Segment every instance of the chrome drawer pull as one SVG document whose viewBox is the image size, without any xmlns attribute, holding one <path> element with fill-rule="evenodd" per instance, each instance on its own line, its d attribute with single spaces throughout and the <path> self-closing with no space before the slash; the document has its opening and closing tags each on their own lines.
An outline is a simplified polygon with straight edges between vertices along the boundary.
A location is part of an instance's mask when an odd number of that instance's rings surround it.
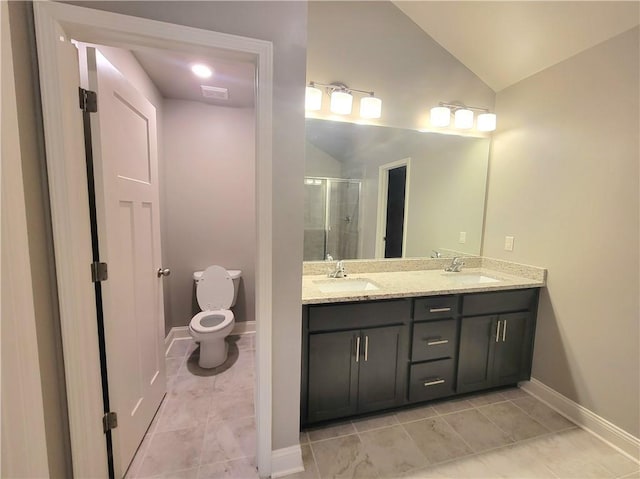
<svg viewBox="0 0 640 479">
<path fill-rule="evenodd" d="M 427 387 L 445 383 L 445 380 L 443 379 L 435 379 L 437 380 L 429 381 L 424 383 L 424 387 Z"/>
<path fill-rule="evenodd" d="M 427 344 L 428 346 L 432 346 L 446 344 L 450 341 L 446 339 L 442 340 L 440 340 L 428 341 Z"/>
<path fill-rule="evenodd" d="M 499 342 L 499 338 L 500 326 L 501 321 L 499 320 L 497 323 L 496 337 L 495 342 Z"/>
<path fill-rule="evenodd" d="M 507 321 L 505 318 L 503 326 L 502 340 L 504 343 L 506 339 Z"/>
<path fill-rule="evenodd" d="M 451 308 L 449 307 L 445 307 L 443 308 L 433 308 L 429 309 L 429 312 L 432 313 L 447 312 L 451 311 Z"/>
<path fill-rule="evenodd" d="M 359 362 L 360 348 L 360 336 L 358 336 L 356 340 L 356 362 Z"/>
</svg>

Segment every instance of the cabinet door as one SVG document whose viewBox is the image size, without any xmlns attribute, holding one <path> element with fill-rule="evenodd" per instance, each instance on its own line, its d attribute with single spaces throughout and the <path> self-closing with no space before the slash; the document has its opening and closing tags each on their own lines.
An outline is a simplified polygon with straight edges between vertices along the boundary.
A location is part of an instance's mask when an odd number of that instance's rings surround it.
<svg viewBox="0 0 640 479">
<path fill-rule="evenodd" d="M 524 364 L 528 355 L 528 341 L 531 333 L 529 332 L 530 316 L 528 313 L 517 313 L 513 314 L 505 314 L 498 316 L 499 327 L 497 332 L 499 337 L 499 341 L 496 345 L 495 351 L 493 383 L 494 386 L 513 384 L 523 379 L 527 379 L 523 375 Z"/>
<path fill-rule="evenodd" d="M 496 316 L 480 316 L 478 317 L 462 318 L 461 326 L 458 369 L 457 388 L 458 393 L 468 392 L 491 387 L 492 383 L 493 354 L 496 344 Z"/>
<path fill-rule="evenodd" d="M 358 412 L 372 411 L 394 406 L 402 402 L 405 381 L 407 357 L 406 348 L 402 348 L 402 332 L 406 330 L 400 326 L 392 326 L 361 330 L 361 345 L 359 363 L 358 402 Z M 404 359 L 400 354 L 404 350 Z"/>
<path fill-rule="evenodd" d="M 308 422 L 313 422 L 347 416 L 355 413 L 357 405 L 357 393 L 358 371 L 355 354 L 356 346 L 356 340 L 359 336 L 359 331 L 343 331 L 341 332 L 309 334 L 308 392 L 308 407 L 307 412 Z"/>
</svg>

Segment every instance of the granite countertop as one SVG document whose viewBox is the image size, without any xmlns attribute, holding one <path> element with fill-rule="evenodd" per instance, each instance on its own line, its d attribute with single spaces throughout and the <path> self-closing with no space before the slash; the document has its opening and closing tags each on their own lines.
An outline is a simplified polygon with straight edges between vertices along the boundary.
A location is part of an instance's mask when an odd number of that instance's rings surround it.
<svg viewBox="0 0 640 479">
<path fill-rule="evenodd" d="M 494 261 L 493 268 L 482 267 L 472 268 L 465 268 L 459 273 L 446 272 L 441 269 L 416 270 L 387 272 L 360 272 L 349 275 L 349 268 L 347 263 L 347 277 L 334 279 L 319 274 L 303 275 L 302 292 L 302 304 L 315 304 L 425 296 L 506 290 L 539 287 L 544 287 L 546 282 L 546 270 L 532 267 L 534 274 L 529 271 L 499 264 Z M 367 291 L 322 292 L 317 285 L 324 283 L 353 281 L 355 279 L 365 279 L 375 284 L 379 289 Z M 499 280 L 498 282 L 480 283 L 473 280 L 472 275 L 480 275 Z M 514 270 L 524 275 L 513 274 Z M 464 280 L 470 280 L 465 285 Z"/>
</svg>

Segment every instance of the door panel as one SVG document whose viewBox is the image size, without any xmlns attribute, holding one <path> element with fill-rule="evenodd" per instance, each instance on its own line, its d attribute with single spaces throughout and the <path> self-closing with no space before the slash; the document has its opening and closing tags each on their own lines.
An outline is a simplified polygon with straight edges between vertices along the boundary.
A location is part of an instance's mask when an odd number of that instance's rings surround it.
<svg viewBox="0 0 640 479">
<path fill-rule="evenodd" d="M 363 412 L 390 407 L 398 403 L 401 399 L 398 392 L 397 382 L 401 380 L 397 373 L 401 359 L 399 355 L 401 326 L 392 326 L 363 330 L 361 334 L 360 363 L 358 391 L 358 411 Z"/>
<path fill-rule="evenodd" d="M 497 344 L 494 363 L 494 385 L 498 386 L 501 385 L 513 384 L 522 379 L 521 375 L 522 373 L 523 360 L 526 356 L 527 350 L 525 343 L 527 336 L 527 332 L 529 313 L 501 314 L 498 319 L 501 321 L 500 340 Z"/>
<path fill-rule="evenodd" d="M 358 373 L 355 359 L 356 341 L 358 335 L 355 331 L 310 334 L 309 339 L 308 389 L 308 422 L 313 422 L 345 416 L 355 413 L 357 404 L 357 379 Z"/>
<path fill-rule="evenodd" d="M 491 383 L 491 378 L 493 351 L 495 347 L 496 320 L 495 316 L 462 318 L 461 325 L 458 370 L 457 389 L 458 393 L 473 391 L 489 387 Z"/>
<path fill-rule="evenodd" d="M 166 391 L 165 364 L 163 356 L 164 322 L 162 303 L 162 284 L 155 272 L 161 264 L 157 151 L 156 112 L 152 104 L 127 81 L 96 49 L 80 45 L 82 86 L 96 92 L 98 97 L 98 113 L 91 113 L 91 128 L 95 174 L 98 231 L 101 261 L 108 263 L 109 280 L 102 282 L 106 355 L 110 408 L 118 414 L 118 427 L 112 430 L 115 474 L 117 478 L 124 475 Z"/>
</svg>

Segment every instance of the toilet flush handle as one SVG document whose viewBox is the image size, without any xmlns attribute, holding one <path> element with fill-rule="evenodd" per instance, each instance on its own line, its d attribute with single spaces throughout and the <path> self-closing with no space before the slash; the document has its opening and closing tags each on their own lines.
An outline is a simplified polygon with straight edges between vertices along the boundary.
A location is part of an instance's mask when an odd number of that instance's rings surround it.
<svg viewBox="0 0 640 479">
<path fill-rule="evenodd" d="M 171 272 L 169 268 L 163 269 L 164 268 L 159 268 L 157 271 L 157 277 L 159 278 L 165 276 L 165 277 L 170 275 Z"/>
</svg>

